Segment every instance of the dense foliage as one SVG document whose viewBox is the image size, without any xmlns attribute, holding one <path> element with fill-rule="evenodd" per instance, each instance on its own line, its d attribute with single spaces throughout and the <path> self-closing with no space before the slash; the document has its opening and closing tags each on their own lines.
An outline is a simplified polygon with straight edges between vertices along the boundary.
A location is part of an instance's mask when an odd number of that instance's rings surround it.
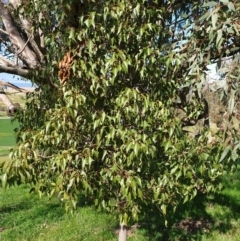
<svg viewBox="0 0 240 241">
<path fill-rule="evenodd" d="M 190 200 L 200 192 L 204 193 L 217 191 L 219 187 L 218 178 L 226 171 L 233 170 L 238 159 L 239 141 L 235 136 L 235 130 L 226 128 L 213 134 L 207 126 L 202 128 L 198 136 L 187 135 L 183 128 L 188 124 L 196 123 L 205 107 L 202 93 L 206 85 L 206 66 L 217 61 L 221 68 L 221 59 L 229 55 L 237 64 L 239 44 L 239 3 L 226 0 L 218 2 L 208 2 L 191 0 L 185 1 L 176 0 L 172 1 L 111 0 L 105 1 L 64 1 L 38 1 L 38 8 L 32 8 L 31 1 L 24 6 L 26 16 L 36 19 L 40 12 L 45 16 L 40 26 L 44 33 L 46 48 L 46 59 L 42 67 L 31 72 L 31 80 L 39 85 L 39 89 L 28 95 L 26 108 L 15 116 L 20 125 L 17 135 L 18 144 L 11 154 L 12 160 L 3 166 L 5 173 L 1 178 L 4 186 L 16 183 L 31 183 L 40 194 L 56 195 L 70 207 L 75 207 L 79 196 L 84 196 L 95 203 L 97 207 L 117 213 L 126 224 L 129 219 L 136 219 L 145 205 L 154 204 L 166 217 L 168 208 L 173 209 L 180 203 Z M 229 122 L 233 113 L 235 86 L 239 84 L 239 69 L 227 72 L 233 80 L 228 86 L 228 90 L 223 95 L 231 95 L 229 103 Z M 177 106 L 185 112 L 184 119 L 175 114 Z"/>
</svg>

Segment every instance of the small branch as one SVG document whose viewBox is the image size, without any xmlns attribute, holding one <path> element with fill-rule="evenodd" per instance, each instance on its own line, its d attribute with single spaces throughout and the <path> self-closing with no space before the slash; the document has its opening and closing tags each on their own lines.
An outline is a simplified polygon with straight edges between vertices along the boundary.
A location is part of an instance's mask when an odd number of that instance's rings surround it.
<svg viewBox="0 0 240 241">
<path fill-rule="evenodd" d="M 24 93 L 30 92 L 30 91 L 23 89 L 15 85 L 8 82 L 2 81 L 0 79 L 0 85 L 9 87 L 16 90 L 20 92 L 26 92 Z"/>
<path fill-rule="evenodd" d="M 24 69 L 16 67 L 12 67 L 0 65 L 0 73 L 3 72 L 11 74 L 21 75 L 19 76 L 27 77 L 29 73 L 29 70 L 28 69 Z"/>
<path fill-rule="evenodd" d="M 0 32 L 4 33 L 4 34 L 8 35 L 8 33 L 2 29 L 0 27 Z"/>
<path fill-rule="evenodd" d="M 39 154 L 38 153 L 38 157 L 42 158 L 43 159 L 50 159 L 54 157 L 54 155 L 48 156 L 43 155 Z"/>
<path fill-rule="evenodd" d="M 32 37 L 32 35 L 30 35 L 28 39 L 20 51 L 17 52 L 17 56 L 22 53 L 25 48 Z"/>
<path fill-rule="evenodd" d="M 5 105 L 9 114 L 13 114 L 16 110 L 16 108 L 12 102 L 3 90 L 1 90 L 0 93 L 0 98 Z"/>
</svg>

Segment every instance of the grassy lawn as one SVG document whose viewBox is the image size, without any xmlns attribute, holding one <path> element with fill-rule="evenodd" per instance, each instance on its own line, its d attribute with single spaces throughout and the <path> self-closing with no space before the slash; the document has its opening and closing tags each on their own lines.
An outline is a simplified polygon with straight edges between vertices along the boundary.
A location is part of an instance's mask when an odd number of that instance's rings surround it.
<svg viewBox="0 0 240 241">
<path fill-rule="evenodd" d="M 49 201 L 47 197 L 39 199 L 36 193 L 29 193 L 30 186 L 22 185 L 21 186 L 13 187 L 6 191 L 0 190 L 0 241 L 89 241 L 112 241 L 117 240 L 117 233 L 118 221 L 112 215 L 95 211 L 93 207 L 81 204 L 73 214 L 66 213 L 64 208 L 60 201 L 56 197 Z M 222 184 L 226 187 L 221 193 L 214 196 L 199 196 L 192 201 L 179 207 L 176 212 L 169 221 L 169 227 L 163 226 L 163 220 L 158 210 L 149 210 L 148 215 L 140 220 L 138 225 L 132 224 L 129 233 L 128 241 L 188 241 L 192 240 L 205 241 L 240 241 L 240 231 L 240 169 L 233 175 L 228 175 L 222 179 Z M 8 156 L 9 148 L 15 144 L 14 134 L 13 129 L 17 127 L 17 123 L 11 123 L 11 119 L 0 119 L 0 162 L 7 160 Z M 16 96 L 16 102 L 23 100 Z"/>
<path fill-rule="evenodd" d="M 27 186 L 21 186 L 16 188 L 13 188 L 5 193 L 0 193 L 0 227 L 7 228 L 0 233 L 0 241 L 7 241 L 27 240 L 31 241 L 36 240 L 42 241 L 67 240 L 87 240 L 91 241 L 108 240 L 115 240 L 116 238 L 114 232 L 115 226 L 117 222 L 110 216 L 105 214 L 97 213 L 90 207 L 81 207 L 75 214 L 66 213 L 63 207 L 62 207 L 57 199 L 50 201 L 46 198 L 39 200 L 37 196 L 33 194 L 29 194 Z"/>
<path fill-rule="evenodd" d="M 3 241 L 68 241 L 72 240 L 101 241 L 110 241 L 117 240 L 117 236 L 116 231 L 118 222 L 114 217 L 108 214 L 97 212 L 93 207 L 80 204 L 75 213 L 71 214 L 66 212 L 57 197 L 49 200 L 45 197 L 41 199 L 34 193 L 29 194 L 29 186 L 23 185 L 5 191 L 0 190 L 0 240 Z M 225 188 L 222 193 L 212 197 L 198 197 L 194 201 L 181 206 L 171 221 L 173 225 L 168 228 L 164 227 L 159 212 L 149 211 L 149 216 L 144 218 L 139 222 L 138 229 L 135 224 L 130 231 L 128 241 L 159 241 L 176 240 L 226 241 L 239 241 L 240 233 L 240 186 L 239 171 L 233 175 L 225 177 L 223 181 Z M 8 158 L 2 156 L 0 159 Z"/>
<path fill-rule="evenodd" d="M 182 227 L 180 233 L 178 229 L 179 236 L 175 235 L 179 239 L 170 239 L 173 240 L 190 240 L 213 241 L 240 241 L 240 228 L 239 230 L 240 222 L 240 181 L 239 177 L 240 173 L 240 168 L 237 172 L 232 175 L 225 176 L 222 180 L 222 184 L 224 185 L 224 190 L 220 193 L 213 196 L 205 197 L 199 197 L 192 202 L 188 203 L 183 206 L 179 216 L 182 220 L 178 219 L 178 224 L 174 226 Z"/>
<path fill-rule="evenodd" d="M 53 241 L 77 240 L 100 241 L 110 241 L 117 240 L 117 236 L 116 232 L 117 228 L 117 221 L 115 218 L 108 214 L 97 212 L 93 207 L 84 205 L 79 207 L 73 214 L 64 212 L 66 211 L 57 198 L 50 200 L 46 197 L 39 199 L 35 193 L 29 193 L 29 186 L 22 185 L 20 186 L 11 188 L 6 191 L 0 190 L 0 240 L 3 241 Z M 144 237 L 136 233 L 136 234 L 128 239 L 131 241 L 145 241 Z M 0 161 L 3 160 L 4 157 L 0 157 Z"/>
<path fill-rule="evenodd" d="M 6 147 L 10 147 L 14 145 L 15 144 L 14 129 L 18 126 L 16 122 L 11 123 L 11 119 L 0 119 L 0 150 L 1 150 L 3 146 L 6 150 Z M 0 153 L 1 155 L 1 151 Z"/>
</svg>

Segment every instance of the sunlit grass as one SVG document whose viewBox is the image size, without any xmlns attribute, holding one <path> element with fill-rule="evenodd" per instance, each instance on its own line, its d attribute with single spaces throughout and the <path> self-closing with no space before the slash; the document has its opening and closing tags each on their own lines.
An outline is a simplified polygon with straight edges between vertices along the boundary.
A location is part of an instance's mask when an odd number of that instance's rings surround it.
<svg viewBox="0 0 240 241">
<path fill-rule="evenodd" d="M 0 147 L 2 146 L 7 147 L 12 146 L 15 144 L 14 129 L 19 125 L 15 122 L 11 122 L 11 120 L 9 119 L 0 119 Z"/>
<path fill-rule="evenodd" d="M 8 146 L 0 146 L 0 157 L 3 156 L 8 155 L 10 151 L 10 148 L 12 147 Z"/>
<path fill-rule="evenodd" d="M 111 218 L 113 217 L 95 212 L 91 207 L 83 207 L 78 209 L 74 214 L 66 213 L 64 208 L 56 198 L 50 201 L 46 198 L 40 199 L 34 194 L 29 194 L 27 186 L 22 186 L 13 188 L 5 193 L 1 193 L 0 216 L 1 216 L 0 227 L 7 229 L 0 233 L 0 241 L 21 240 L 82 240 L 114 240 L 115 236 L 113 231 L 117 221 Z"/>
</svg>

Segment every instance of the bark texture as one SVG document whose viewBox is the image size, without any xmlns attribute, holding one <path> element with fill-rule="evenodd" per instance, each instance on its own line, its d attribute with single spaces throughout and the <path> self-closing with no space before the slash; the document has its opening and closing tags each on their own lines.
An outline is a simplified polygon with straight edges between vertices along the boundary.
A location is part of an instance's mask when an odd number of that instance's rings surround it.
<svg viewBox="0 0 240 241">
<path fill-rule="evenodd" d="M 10 83 L 2 81 L 0 81 L 0 101 L 1 99 L 4 104 L 5 104 L 6 108 L 7 111 L 9 115 L 10 115 L 14 114 L 17 110 L 17 106 L 15 105 L 14 104 L 7 95 L 5 91 L 4 92 L 4 87 L 9 87 L 20 92 L 26 92 L 24 93 L 29 92 L 24 89 L 18 87 Z"/>
<path fill-rule="evenodd" d="M 127 241 L 127 226 L 126 225 L 122 223 L 121 225 L 120 223 L 119 236 L 119 237 L 118 241 Z"/>
<path fill-rule="evenodd" d="M 45 47 L 43 40 L 44 35 L 40 28 L 39 28 L 34 32 L 32 23 L 32 19 L 28 19 L 24 13 L 26 4 L 21 0 L 10 0 L 8 1 L 0 1 L 0 53 L 1 51 L 0 60 L 0 73 L 6 73 L 16 75 L 18 75 L 22 77 L 29 78 L 29 73 L 36 69 L 41 69 L 42 64 L 44 60 Z M 0 98 L 5 105 L 7 110 L 11 113 L 15 112 L 16 108 L 11 101 L 4 91 L 3 86 L 7 86 L 17 90 L 18 91 L 23 92 L 24 90 L 7 82 L 3 80 L 0 83 Z M 35 25 L 43 19 L 41 12 L 38 17 L 34 20 Z M 39 85 L 42 83 L 38 83 Z"/>
</svg>

